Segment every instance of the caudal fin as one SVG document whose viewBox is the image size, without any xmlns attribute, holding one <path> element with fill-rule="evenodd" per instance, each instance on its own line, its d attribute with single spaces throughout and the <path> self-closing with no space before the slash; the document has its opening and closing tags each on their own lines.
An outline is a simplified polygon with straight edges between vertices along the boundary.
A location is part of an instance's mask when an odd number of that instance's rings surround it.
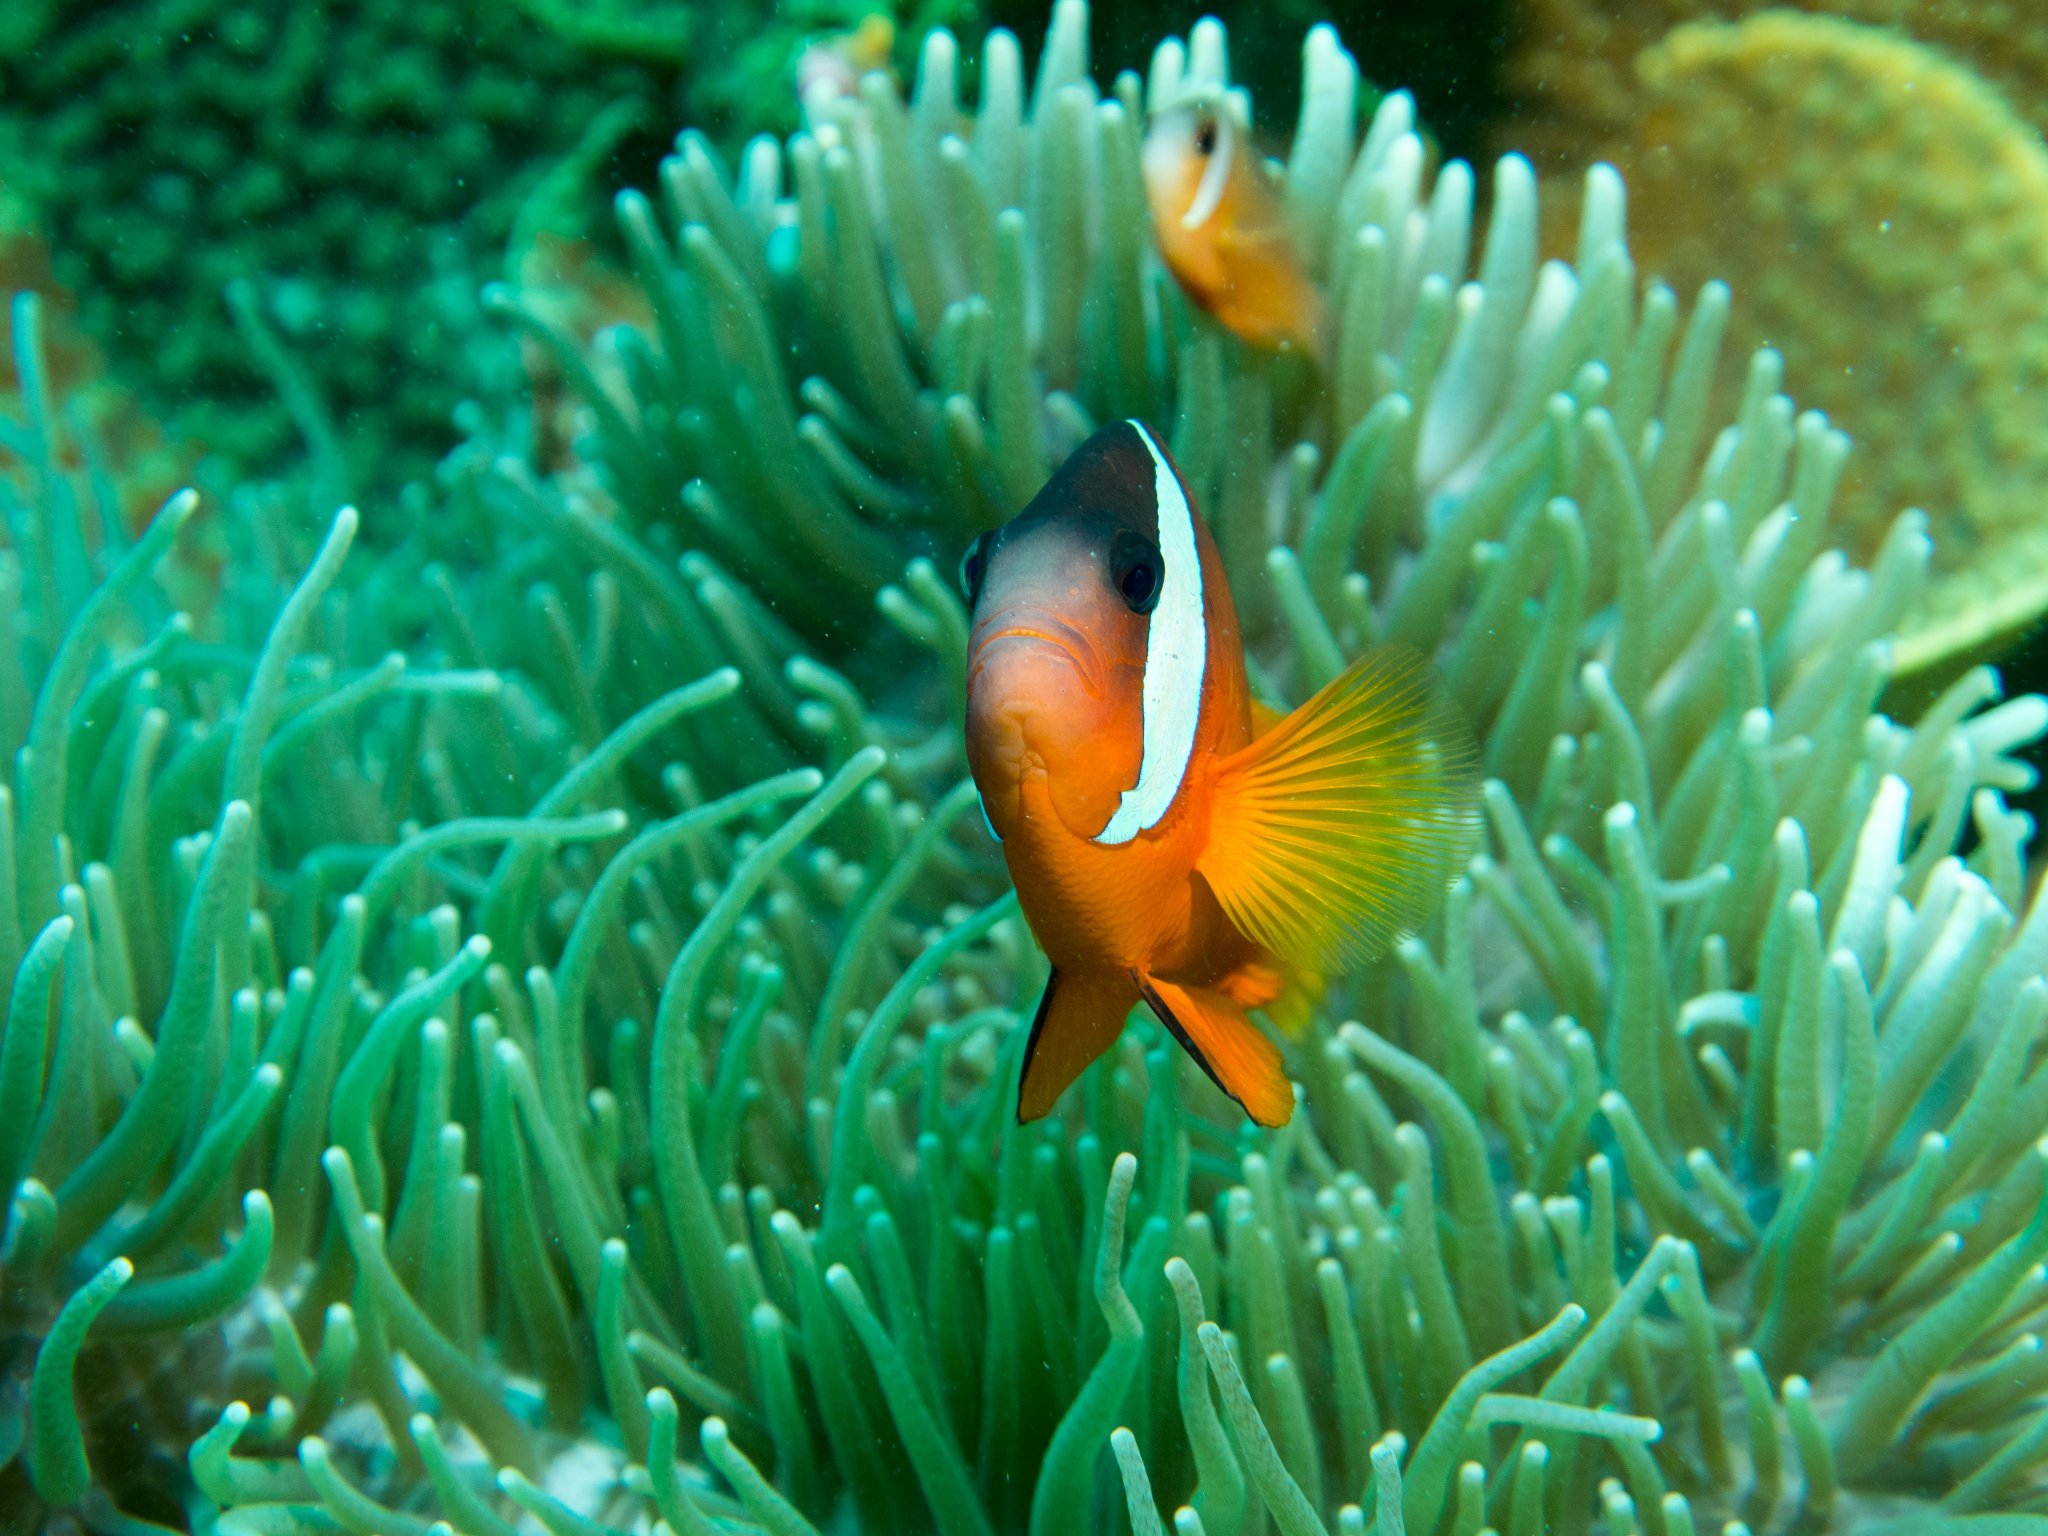
<svg viewBox="0 0 2048 1536">
<path fill-rule="evenodd" d="M 1215 781 L 1208 843 L 1197 865 L 1231 920 L 1246 936 L 1290 964 L 1322 975 L 1340 972 L 1376 957 L 1428 917 L 1472 850 L 1478 835 L 1479 760 L 1473 733 L 1428 662 L 1402 646 L 1370 651 L 1284 720 L 1221 764 Z"/>
<path fill-rule="evenodd" d="M 1017 1114 L 1020 1123 L 1042 1119 L 1076 1078 L 1115 1042 L 1139 996 L 1136 986 L 1124 975 L 1112 973 L 1100 977 L 1055 970 L 1045 987 L 1026 1047 Z"/>
<path fill-rule="evenodd" d="M 1217 1085 L 1261 1125 L 1275 1128 L 1288 1122 L 1294 1107 L 1293 1089 L 1283 1069 L 1280 1051 L 1247 1017 L 1242 1007 L 1228 996 L 1212 988 L 1181 985 L 1138 974 L 1133 979 L 1153 1012 Z"/>
</svg>

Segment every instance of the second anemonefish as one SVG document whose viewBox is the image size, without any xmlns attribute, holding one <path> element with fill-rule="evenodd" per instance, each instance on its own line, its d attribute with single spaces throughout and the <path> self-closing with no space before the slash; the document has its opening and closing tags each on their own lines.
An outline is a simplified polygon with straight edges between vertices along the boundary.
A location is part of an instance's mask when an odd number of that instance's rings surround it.
<svg viewBox="0 0 2048 1536">
<path fill-rule="evenodd" d="M 813 38 L 797 55 L 795 69 L 798 100 L 809 108 L 858 95 L 860 81 L 867 73 L 889 69 L 896 39 L 896 26 L 888 14 L 878 11 L 866 15 L 852 30 Z"/>
<path fill-rule="evenodd" d="M 1254 1007 L 1279 1017 L 1324 975 L 1368 959 L 1428 917 L 1477 836 L 1477 759 L 1472 733 L 1420 656 L 1388 648 L 1366 655 L 1292 713 L 1279 718 L 1253 702 L 1232 598 L 1216 547 L 1164 445 L 1137 421 L 1106 426 L 1081 446 L 1012 522 L 975 540 L 961 566 L 973 620 L 968 659 L 967 749 L 972 772 L 1029 922 L 1054 968 L 1029 1035 L 1017 1114 L 1035 1120 L 1116 1037 L 1141 999 L 1211 1078 L 1262 1125 L 1284 1124 L 1294 1105 L 1278 1048 L 1246 1015 Z"/>
<path fill-rule="evenodd" d="M 1142 169 L 1155 234 L 1164 262 L 1192 301 L 1245 341 L 1270 350 L 1297 344 L 1320 358 L 1326 348 L 1323 295 L 1305 270 L 1286 225 L 1281 194 L 1228 94 L 1208 88 L 1151 117 L 1143 144 Z"/>
</svg>

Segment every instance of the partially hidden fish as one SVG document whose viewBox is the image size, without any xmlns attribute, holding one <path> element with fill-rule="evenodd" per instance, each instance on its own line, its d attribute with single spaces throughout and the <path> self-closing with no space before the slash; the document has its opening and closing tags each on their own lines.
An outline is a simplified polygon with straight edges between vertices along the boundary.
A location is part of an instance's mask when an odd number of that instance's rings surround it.
<svg viewBox="0 0 2048 1536">
<path fill-rule="evenodd" d="M 889 69 L 896 39 L 896 26 L 889 16 L 879 11 L 868 14 L 851 30 L 814 37 L 798 54 L 794 66 L 798 101 L 815 110 L 833 101 L 858 96 L 860 80 L 868 73 Z"/>
<path fill-rule="evenodd" d="M 1281 192 L 1228 94 L 1209 88 L 1151 117 L 1143 144 L 1142 169 L 1155 237 L 1166 265 L 1193 302 L 1246 342 L 1268 349 L 1300 346 L 1319 358 L 1326 356 L 1325 305 L 1322 293 L 1304 267 L 1286 223 Z"/>
<path fill-rule="evenodd" d="M 1281 1024 L 1304 1019 L 1324 977 L 1371 959 L 1430 916 L 1477 838 L 1477 751 L 1470 728 L 1426 661 L 1401 647 L 1371 651 L 1293 712 L 1281 717 L 1253 701 L 1233 602 L 1217 548 L 1164 444 L 1140 422 L 1105 426 L 1080 447 L 1013 521 L 976 539 L 961 564 L 973 620 L 968 662 L 966 746 L 971 770 L 1031 927 L 1053 966 L 1027 1044 L 1017 1115 L 1036 1120 L 1118 1036 L 1132 1008 L 1142 1000 L 1212 1079 L 1261 1125 L 1285 1124 L 1295 1103 L 1278 1047 L 1247 1014 L 1256 1007 Z"/>
</svg>

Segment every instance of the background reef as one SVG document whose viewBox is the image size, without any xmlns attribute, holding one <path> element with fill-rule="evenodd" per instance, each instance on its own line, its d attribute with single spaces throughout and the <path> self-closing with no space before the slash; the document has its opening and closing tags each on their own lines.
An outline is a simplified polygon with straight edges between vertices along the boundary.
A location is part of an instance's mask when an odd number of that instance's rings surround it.
<svg viewBox="0 0 2048 1536">
<path fill-rule="evenodd" d="M 907 92 L 877 74 L 732 157 L 694 131 L 612 210 L 632 293 L 587 340 L 563 281 L 491 285 L 482 308 L 550 387 L 473 392 L 457 447 L 403 491 L 335 510 L 336 467 L 137 508 L 147 478 L 97 443 L 26 296 L 13 309 L 17 406 L 0 425 L 8 548 L 0 558 L 0 992 L 0 1529 L 61 1532 L 705 1533 L 1414 1533 L 1927 1531 L 2036 1536 L 2047 1526 L 2048 930 L 2019 793 L 2048 705 L 1973 667 L 1909 717 L 1879 707 L 1937 556 L 1939 521 L 1907 510 L 1873 538 L 1837 512 L 1855 453 L 1831 419 L 1792 404 L 1780 354 L 1733 344 L 1729 287 L 1677 288 L 1638 271 L 1624 177 L 1601 166 L 1570 188 L 1569 259 L 1543 259 L 1549 186 L 1517 155 L 1476 176 L 1431 152 L 1406 93 L 1374 98 L 1333 30 L 1309 32 L 1285 184 L 1292 229 L 1338 315 L 1329 377 L 1244 349 L 1189 310 L 1150 252 L 1136 160 L 1145 105 L 1231 74 L 1224 29 L 1205 22 L 1104 84 L 1090 70 L 1087 8 L 1065 0 L 1028 71 L 1016 36 L 917 38 Z M 1039 1126 L 1013 1123 L 1022 1044 L 1044 970 L 976 815 L 959 736 L 966 617 L 944 571 L 1103 419 L 1157 422 L 1218 531 L 1266 697 L 1293 702 L 1383 639 L 1432 653 L 1484 739 L 1488 837 L 1430 931 L 1331 991 L 1289 1061 L 1302 1103 L 1285 1131 L 1259 1133 L 1142 1021 Z M 295 403 L 314 448 L 345 431 L 311 389 Z"/>
<path fill-rule="evenodd" d="M 649 176 L 675 121 L 698 121 L 732 146 L 756 129 L 794 127 L 791 64 L 808 37 L 852 25 L 872 7 L 844 0 L 704 7 L 663 0 L 478 5 L 462 0 L 329 0 L 303 5 L 187 0 L 169 5 L 25 0 L 0 24 L 0 177 L 30 209 L 56 254 L 56 278 L 75 296 L 81 325 L 155 411 L 245 472 L 278 473 L 302 437 L 281 371 L 318 400 L 356 483 L 386 491 L 424 472 L 450 446 L 454 406 L 513 365 L 491 357 L 491 335 L 478 321 L 474 293 L 547 231 L 572 238 L 606 228 L 602 198 L 621 181 Z M 909 8 L 902 21 L 918 30 L 970 14 L 943 4 Z M 731 60 L 722 70 L 696 67 L 702 57 Z"/>
<path fill-rule="evenodd" d="M 699 7 L 672 0 L 387 3 L 346 0 L 282 10 L 210 0 L 164 6 L 35 3 L 12 7 L 0 37 L 0 178 L 50 241 L 83 329 L 146 408 L 236 475 L 290 473 L 309 418 L 330 423 L 329 480 L 363 495 L 418 479 L 461 435 L 451 418 L 463 401 L 517 395 L 520 360 L 476 314 L 481 282 L 566 280 L 593 321 L 612 317 L 598 274 L 621 264 L 602 201 L 618 184 L 649 186 L 674 122 L 693 123 L 730 162 L 752 132 L 796 127 L 795 77 L 880 63 L 907 80 L 926 27 L 1038 29 L 1034 7 L 937 0 L 888 7 L 854 0 Z M 1491 146 L 1525 152 L 1559 181 L 1546 253 L 1568 248 L 1573 183 L 1597 159 L 1619 164 L 1638 192 L 1638 256 L 1682 290 L 1718 276 L 1734 283 L 1733 355 L 1764 343 L 1784 354 L 1810 400 L 1866 439 L 1842 491 L 1848 542 L 1867 561 L 1896 507 L 1916 504 L 1949 519 L 1933 581 L 1901 637 L 1901 673 L 1930 672 L 1921 697 L 1967 663 L 2008 649 L 2048 600 L 2048 550 L 2032 516 L 2047 474 L 2029 427 L 2043 394 L 2048 321 L 2037 276 L 2048 162 L 2039 124 L 2044 30 L 2009 5 L 1823 0 L 1764 18 L 1759 0 L 1461 0 L 1360 18 L 1367 76 L 1411 91 L 1432 148 L 1472 157 Z M 1291 121 L 1297 102 L 1292 42 L 1317 16 L 1304 5 L 1261 9 L 1261 25 L 1239 29 L 1236 69 L 1272 123 Z M 1096 51 L 1106 70 L 1144 67 L 1155 21 L 1140 7 L 1099 18 Z M 1717 383 L 1730 401 L 1742 384 L 1733 368 Z"/>
<path fill-rule="evenodd" d="M 288 7 L 234 0 L 183 0 L 173 5 L 23 0 L 0 19 L 0 182 L 56 253 L 55 278 L 77 306 L 79 323 L 149 410 L 237 473 L 289 473 L 306 424 L 295 393 L 316 400 L 352 486 L 386 492 L 425 473 L 458 436 L 450 418 L 462 400 L 516 388 L 517 363 L 476 315 L 476 289 L 492 278 L 617 261 L 604 201 L 619 184 L 649 184 L 676 122 L 692 123 L 729 157 L 754 133 L 797 127 L 796 74 L 807 47 L 889 67 L 911 69 L 917 40 L 933 25 L 975 35 L 990 18 L 978 0 L 812 0 L 703 6 L 676 0 L 607 0 L 603 3 L 347 0 Z M 1500 28 L 1499 0 L 1462 0 L 1424 22 L 1393 15 L 1375 27 L 1376 62 L 1418 95 L 1432 128 L 1462 153 L 1497 106 L 1493 50 L 1468 43 Z M 1297 39 L 1318 16 L 1304 3 L 1247 32 L 1239 68 L 1292 114 Z M 1109 18 L 1098 46 L 1114 63 L 1142 64 L 1154 40 L 1152 20 L 1130 7 Z M 993 16 L 1031 36 L 1044 24 L 1039 6 Z M 875 17 L 887 20 L 879 43 L 848 44 Z"/>
<path fill-rule="evenodd" d="M 2033 427 L 2048 396 L 2048 303 L 2035 270 L 2048 226 L 2048 147 L 2042 137 L 2048 28 L 2029 6 L 1822 0 L 1775 8 L 1751 0 L 1530 0 L 1515 8 L 1501 86 L 1511 104 L 1497 135 L 1548 168 L 1569 173 L 1600 159 L 1620 166 L 1638 196 L 1638 254 L 1655 269 L 1684 284 L 1722 276 L 1735 286 L 1734 334 L 1778 348 L 1815 403 L 1849 425 L 1865 445 L 1842 491 L 1851 545 L 1868 555 L 1899 505 L 1925 506 L 1943 521 L 1934 581 L 1901 638 L 1901 671 L 1950 676 L 1963 662 L 2009 649 L 2048 606 L 2048 551 L 2038 515 L 2048 477 Z M 2024 670 L 2041 666 L 2038 638 Z"/>
</svg>

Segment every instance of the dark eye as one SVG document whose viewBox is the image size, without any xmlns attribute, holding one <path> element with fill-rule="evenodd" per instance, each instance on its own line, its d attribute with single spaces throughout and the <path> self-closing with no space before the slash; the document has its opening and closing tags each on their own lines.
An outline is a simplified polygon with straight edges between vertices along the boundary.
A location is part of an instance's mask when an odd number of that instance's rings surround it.
<svg viewBox="0 0 2048 1536">
<path fill-rule="evenodd" d="M 1218 132 L 1217 122 L 1213 119 L 1205 117 L 1199 121 L 1196 128 L 1194 142 L 1197 153 L 1204 157 L 1210 156 L 1216 148 Z"/>
<path fill-rule="evenodd" d="M 962 558 L 959 570 L 959 581 L 970 609 L 977 603 L 986 570 L 987 557 L 992 535 L 985 532 L 972 542 Z"/>
<path fill-rule="evenodd" d="M 1163 582 L 1163 562 L 1159 551 L 1151 542 L 1128 530 L 1121 530 L 1113 537 L 1110 553 L 1110 574 L 1113 583 L 1128 608 L 1139 615 L 1148 614 L 1156 604 Z"/>
</svg>

